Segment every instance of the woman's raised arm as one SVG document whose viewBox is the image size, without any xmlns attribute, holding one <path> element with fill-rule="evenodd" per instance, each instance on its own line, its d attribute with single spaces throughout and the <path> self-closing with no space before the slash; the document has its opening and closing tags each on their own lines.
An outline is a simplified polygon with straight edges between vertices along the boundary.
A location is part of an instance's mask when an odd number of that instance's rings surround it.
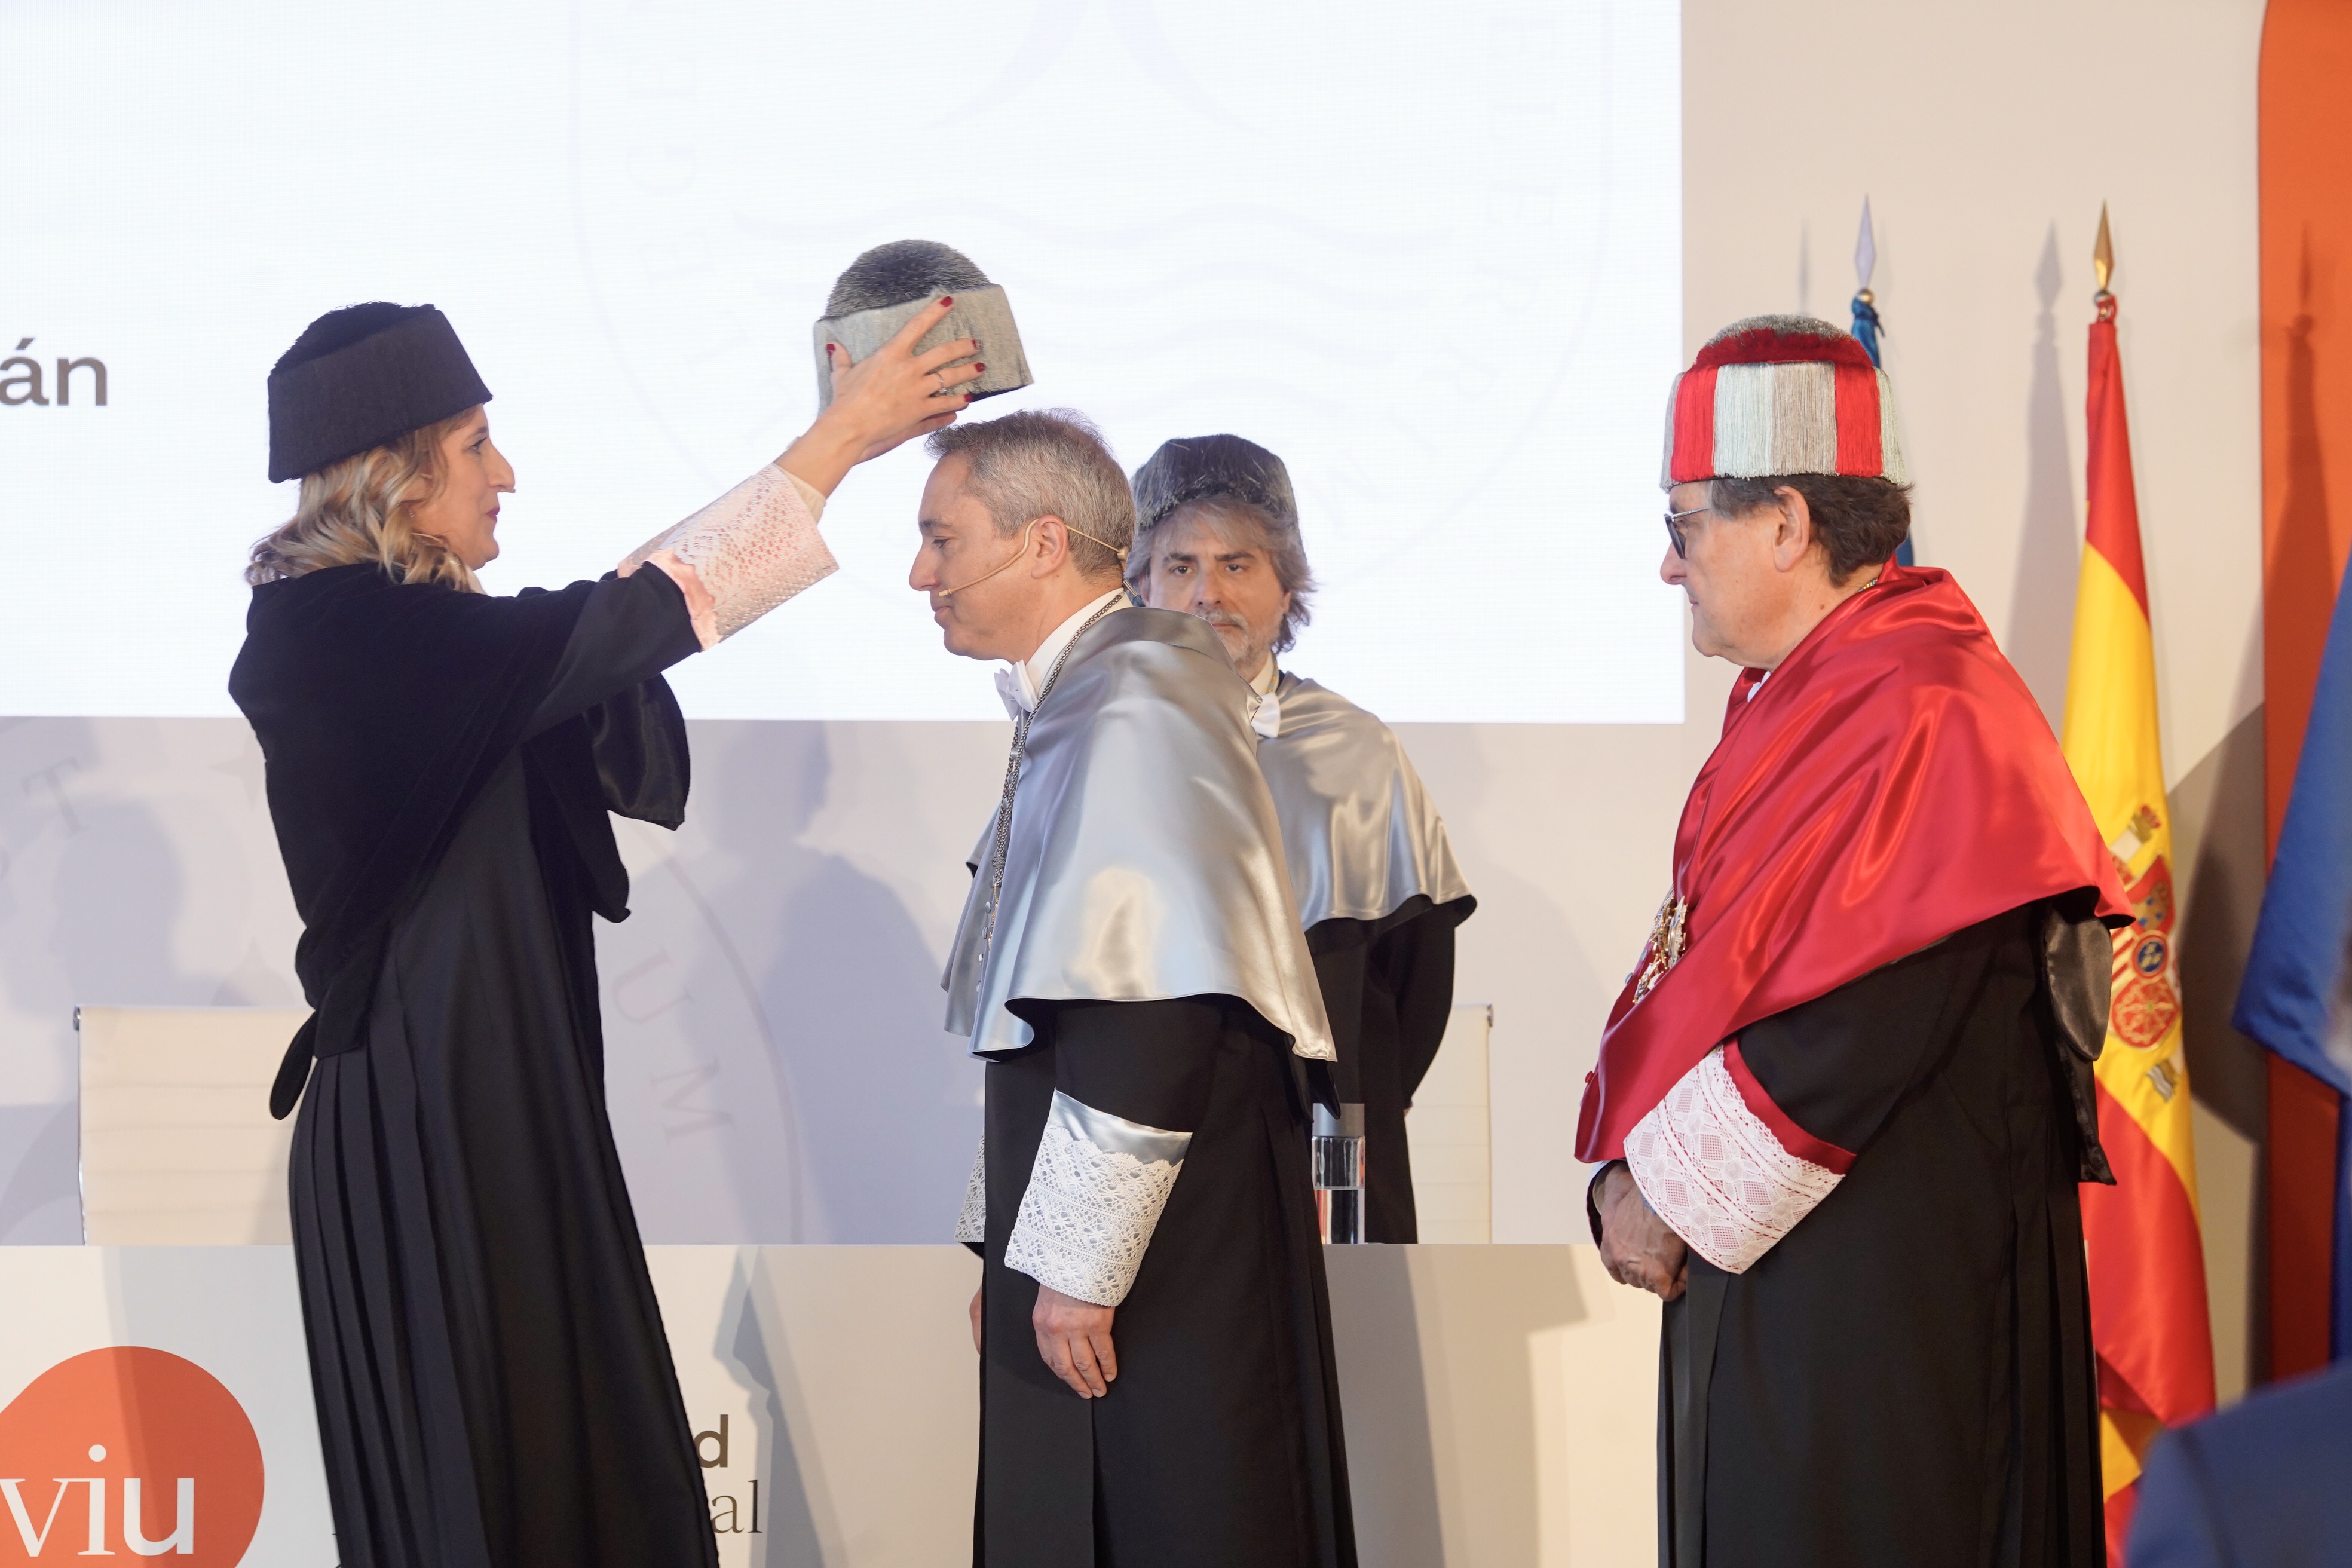
<svg viewBox="0 0 2352 1568">
<path fill-rule="evenodd" d="M 714 502 L 637 548 L 618 567 L 624 578 L 649 562 L 677 582 L 684 595 L 698 640 L 706 650 L 834 572 L 837 565 L 815 527 L 825 500 L 853 466 L 952 421 L 971 399 L 956 388 L 983 374 L 984 363 L 951 364 L 980 351 L 976 341 L 960 338 L 918 355 L 914 345 L 948 312 L 953 300 L 942 297 L 918 312 L 889 344 L 853 365 L 844 352 L 833 354 L 835 396 L 810 428 L 776 460 Z"/>
</svg>

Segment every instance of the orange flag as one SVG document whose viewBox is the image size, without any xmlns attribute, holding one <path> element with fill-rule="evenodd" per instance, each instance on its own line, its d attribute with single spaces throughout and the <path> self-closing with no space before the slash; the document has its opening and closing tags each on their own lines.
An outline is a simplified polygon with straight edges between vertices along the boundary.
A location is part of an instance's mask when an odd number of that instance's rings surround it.
<svg viewBox="0 0 2352 1568">
<path fill-rule="evenodd" d="M 2062 745 L 2134 904 L 2136 922 L 2116 932 L 2110 1032 L 2096 1068 L 2099 1129 L 2117 1184 L 2083 1187 L 2094 1341 L 2097 1354 L 2109 1563 L 2120 1568 L 2143 1458 L 2157 1432 L 2210 1411 L 2214 1404 L 2212 1354 L 2199 1221 L 2188 1070 L 2182 1049 L 2171 833 L 2160 752 L 2152 637 L 2109 276 L 2111 255 L 2104 211 L 2098 243 L 2098 319 L 2090 329 L 2086 527 Z"/>
</svg>

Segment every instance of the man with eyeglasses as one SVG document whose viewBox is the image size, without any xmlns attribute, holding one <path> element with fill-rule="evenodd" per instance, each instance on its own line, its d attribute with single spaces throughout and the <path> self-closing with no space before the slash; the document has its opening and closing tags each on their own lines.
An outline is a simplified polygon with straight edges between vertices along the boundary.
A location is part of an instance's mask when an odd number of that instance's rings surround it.
<svg viewBox="0 0 2352 1568">
<path fill-rule="evenodd" d="M 2089 1066 L 2105 1039 L 2113 924 L 2128 918 L 2111 860 L 2040 710 L 1948 574 L 1893 563 L 1909 521 L 1890 385 L 1853 337 L 1810 317 L 1743 320 L 1711 339 L 1673 390 L 1664 469 L 1668 542 L 1661 576 L 1686 595 L 1696 648 L 1740 665 L 1719 742 L 1693 785 L 1675 839 L 1672 888 L 1607 1026 L 1579 1121 L 1579 1158 L 1602 1166 L 1588 1190 L 1588 1217 L 1613 1277 L 1661 1295 L 1661 1562 L 1776 1566 L 2104 1563 L 2096 1394 L 2077 1181 L 2106 1180 Z"/>
</svg>

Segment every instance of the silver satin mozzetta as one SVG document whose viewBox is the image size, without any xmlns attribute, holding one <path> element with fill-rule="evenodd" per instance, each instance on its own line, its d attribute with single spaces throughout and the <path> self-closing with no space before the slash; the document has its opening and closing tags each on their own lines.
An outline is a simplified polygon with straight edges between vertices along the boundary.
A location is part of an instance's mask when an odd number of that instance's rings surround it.
<svg viewBox="0 0 2352 1568">
<path fill-rule="evenodd" d="M 1469 895 L 1441 819 L 1393 732 L 1380 719 L 1312 680 L 1285 673 L 1276 689 L 1280 719 L 1279 735 L 1258 742 L 1257 760 L 1276 806 L 1288 868 L 1304 930 L 1331 918 L 1378 921 L 1421 894 L 1441 906 Z"/>
<path fill-rule="evenodd" d="M 1220 994 L 1240 998 L 1290 1037 L 1297 1056 L 1332 1060 L 1336 1055 L 1281 850 L 1281 829 L 1255 756 L 1247 687 L 1234 675 L 1212 628 L 1198 618 L 1161 609 L 1118 609 L 1076 638 L 1058 680 L 1034 717 L 1016 787 L 992 941 L 988 938 L 988 877 L 975 877 L 945 973 L 948 1030 L 968 1037 L 976 1055 L 1007 1054 L 1030 1045 L 1034 1032 L 1006 1005 L 1023 999 L 1134 1001 Z"/>
</svg>

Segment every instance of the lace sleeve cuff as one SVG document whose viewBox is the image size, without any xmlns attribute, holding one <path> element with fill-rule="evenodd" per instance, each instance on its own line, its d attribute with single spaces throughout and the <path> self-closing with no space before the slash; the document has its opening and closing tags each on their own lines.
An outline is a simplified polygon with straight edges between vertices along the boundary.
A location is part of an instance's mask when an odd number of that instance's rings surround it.
<svg viewBox="0 0 2352 1568">
<path fill-rule="evenodd" d="M 650 562 L 677 581 L 686 599 L 698 641 L 706 650 L 834 572 L 837 567 L 815 526 L 823 498 L 800 480 L 771 464 L 717 500 L 633 552 L 617 569 L 624 577 Z"/>
<path fill-rule="evenodd" d="M 1128 1293 L 1179 1172 L 1192 1134 L 1153 1128 L 1094 1110 L 1057 1090 L 1005 1251 L 1005 1265 L 1067 1295 L 1102 1306 L 1117 1306 Z"/>
<path fill-rule="evenodd" d="M 1806 1134 L 1774 1104 L 1740 1059 L 1737 1043 L 1712 1050 L 1627 1134 L 1627 1165 L 1650 1205 L 1693 1250 L 1727 1273 L 1742 1274 L 1834 1189 L 1853 1163 L 1853 1154 Z"/>
<path fill-rule="evenodd" d="M 986 1236 L 985 1137 L 976 1150 L 961 1211 L 955 1230 L 954 1240 L 959 1243 L 978 1246 L 985 1244 Z"/>
</svg>

